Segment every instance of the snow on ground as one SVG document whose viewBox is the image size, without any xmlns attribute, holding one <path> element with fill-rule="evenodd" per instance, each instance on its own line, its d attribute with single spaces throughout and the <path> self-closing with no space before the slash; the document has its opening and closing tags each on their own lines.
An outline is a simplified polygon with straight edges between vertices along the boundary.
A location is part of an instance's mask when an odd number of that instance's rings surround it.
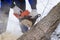
<svg viewBox="0 0 60 40">
<path fill-rule="evenodd" d="M 60 23 L 59 23 L 55 31 L 56 32 L 53 32 L 51 36 L 51 40 L 60 40 Z"/>
<path fill-rule="evenodd" d="M 6 31 L 9 32 L 14 33 L 12 34 L 19 35 L 20 33 L 20 35 L 24 34 L 21 32 L 21 30 L 20 26 L 19 21 L 13 14 L 14 13 L 13 9 L 10 9 L 9 17 L 7 27 Z"/>
<path fill-rule="evenodd" d="M 56 4 L 60 2 L 60 0 L 37 0 L 37 10 L 40 15 L 41 13 L 41 17 L 40 17 L 36 20 L 39 20 L 45 17 L 49 12 Z M 7 30 L 5 31 L 7 31 L 20 36 L 20 35 L 24 34 L 21 32 L 21 29 L 19 24 L 19 20 L 13 15 L 13 9 L 10 9 L 8 22 L 7 26 Z M 31 8 L 27 0 L 26 1 L 26 9 L 30 11 L 31 13 Z M 59 23 L 57 30 L 56 28 L 56 33 L 59 34 L 60 33 L 59 29 L 60 31 L 60 25 Z M 56 40 L 55 38 L 54 40 Z M 58 40 L 58 39 L 57 38 L 57 40 Z"/>
</svg>

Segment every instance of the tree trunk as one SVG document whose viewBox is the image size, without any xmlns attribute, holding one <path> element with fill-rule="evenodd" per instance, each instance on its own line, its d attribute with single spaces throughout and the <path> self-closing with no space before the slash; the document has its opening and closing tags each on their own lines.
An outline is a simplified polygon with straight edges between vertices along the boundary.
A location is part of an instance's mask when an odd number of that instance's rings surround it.
<svg viewBox="0 0 60 40">
<path fill-rule="evenodd" d="M 60 21 L 60 3 L 59 3 L 54 7 L 53 8 L 49 13 L 47 16 L 46 16 L 39 22 L 34 26 L 27 32 L 24 34 L 19 38 L 16 40 L 51 40 L 49 39 L 50 37 L 50 36 L 52 33 L 56 28 Z"/>
</svg>

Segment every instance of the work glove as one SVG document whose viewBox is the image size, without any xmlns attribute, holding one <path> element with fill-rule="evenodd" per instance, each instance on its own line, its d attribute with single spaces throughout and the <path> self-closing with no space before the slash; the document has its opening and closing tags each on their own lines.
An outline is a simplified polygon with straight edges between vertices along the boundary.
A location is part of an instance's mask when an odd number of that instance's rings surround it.
<svg viewBox="0 0 60 40">
<path fill-rule="evenodd" d="M 33 19 L 38 13 L 36 9 L 32 9 L 31 13 L 28 15 L 32 16 Z"/>
<path fill-rule="evenodd" d="M 13 6 L 14 13 L 19 14 L 20 14 L 21 9 L 19 7 L 15 6 L 14 8 Z"/>
</svg>

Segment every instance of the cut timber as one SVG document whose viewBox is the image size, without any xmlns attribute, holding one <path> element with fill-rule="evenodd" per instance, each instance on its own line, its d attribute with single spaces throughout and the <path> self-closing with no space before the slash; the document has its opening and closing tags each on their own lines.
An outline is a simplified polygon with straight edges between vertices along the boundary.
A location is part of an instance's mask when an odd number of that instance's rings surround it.
<svg viewBox="0 0 60 40">
<path fill-rule="evenodd" d="M 50 36 L 52 33 L 56 28 L 59 23 L 60 19 L 60 3 L 59 3 L 54 7 L 53 8 L 49 13 L 48 15 L 44 17 L 41 21 L 31 28 L 31 30 L 30 30 L 24 34 L 19 38 L 16 40 L 49 40 Z"/>
</svg>

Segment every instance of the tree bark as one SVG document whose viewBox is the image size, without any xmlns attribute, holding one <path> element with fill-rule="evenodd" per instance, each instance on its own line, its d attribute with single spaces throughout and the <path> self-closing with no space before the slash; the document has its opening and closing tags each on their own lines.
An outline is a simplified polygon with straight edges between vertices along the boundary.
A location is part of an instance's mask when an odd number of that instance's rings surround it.
<svg viewBox="0 0 60 40">
<path fill-rule="evenodd" d="M 55 30 L 57 26 L 60 22 L 60 3 L 59 3 L 54 7 L 53 8 L 50 12 L 49 12 L 47 16 L 46 16 L 39 22 L 34 26 L 27 32 L 24 34 L 19 38 L 16 40 L 50 40 L 50 36 L 54 30 Z"/>
</svg>

